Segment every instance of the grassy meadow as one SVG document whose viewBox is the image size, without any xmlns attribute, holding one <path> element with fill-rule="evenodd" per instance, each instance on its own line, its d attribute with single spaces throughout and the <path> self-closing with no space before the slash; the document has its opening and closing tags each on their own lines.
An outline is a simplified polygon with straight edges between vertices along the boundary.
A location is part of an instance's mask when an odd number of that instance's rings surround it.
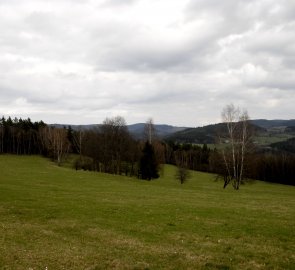
<svg viewBox="0 0 295 270">
<path fill-rule="evenodd" d="M 65 167 L 59 167 L 47 159 L 36 156 L 22 156 L 0 155 L 0 269 L 53 269 L 194 269 L 295 269 L 295 187 L 259 182 L 243 185 L 238 192 L 230 187 L 224 190 L 221 182 L 214 181 L 214 175 L 192 171 L 191 178 L 183 186 L 174 179 L 175 167 L 165 166 L 160 179 L 148 182 L 128 177 L 73 170 Z"/>
<path fill-rule="evenodd" d="M 255 143 L 261 146 L 265 146 L 269 145 L 273 143 L 281 142 L 285 141 L 294 137 L 294 135 L 289 134 L 285 133 L 271 134 L 271 133 L 269 134 L 264 136 L 262 135 L 254 137 L 254 141 L 257 142 Z"/>
</svg>

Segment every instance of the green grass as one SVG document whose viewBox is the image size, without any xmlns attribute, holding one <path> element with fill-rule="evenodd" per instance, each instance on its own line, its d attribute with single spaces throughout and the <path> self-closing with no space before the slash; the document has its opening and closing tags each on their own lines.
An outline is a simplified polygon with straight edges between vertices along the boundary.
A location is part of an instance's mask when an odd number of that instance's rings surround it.
<svg viewBox="0 0 295 270">
<path fill-rule="evenodd" d="M 215 182 L 213 176 L 203 173 L 193 172 L 190 180 L 182 186 L 174 178 L 174 167 L 165 166 L 164 176 L 157 180 L 148 182 L 126 177 L 80 171 L 59 167 L 47 160 L 36 156 L 25 157 L 1 155 L 0 163 L 0 269 L 105 269 L 295 269 L 295 187 L 259 182 L 242 186 L 238 192 L 230 188 L 223 190 L 221 182 Z"/>
</svg>

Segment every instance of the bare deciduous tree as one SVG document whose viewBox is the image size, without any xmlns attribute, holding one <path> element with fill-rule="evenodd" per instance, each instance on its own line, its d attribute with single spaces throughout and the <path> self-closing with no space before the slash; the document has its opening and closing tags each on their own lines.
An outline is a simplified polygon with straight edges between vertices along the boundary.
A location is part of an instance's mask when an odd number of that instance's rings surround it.
<svg viewBox="0 0 295 270">
<path fill-rule="evenodd" d="M 44 127 L 44 128 L 40 130 L 41 144 L 42 144 L 44 149 L 46 149 L 46 152 L 50 154 L 60 167 L 62 161 L 68 152 L 70 147 L 70 144 L 67 137 L 67 133 L 66 129 L 49 127 Z"/>
<path fill-rule="evenodd" d="M 101 134 L 102 138 L 103 148 L 103 160 L 102 162 L 105 168 L 104 171 L 112 173 L 121 174 L 122 170 L 122 161 L 124 161 L 125 157 L 129 150 L 129 144 L 131 139 L 127 128 L 125 119 L 120 116 L 110 118 L 106 118 L 103 123 L 100 129 Z"/>
<path fill-rule="evenodd" d="M 157 135 L 157 132 L 152 118 L 149 118 L 145 124 L 144 129 L 144 140 L 150 144 L 152 146 L 155 153 L 156 161 L 162 174 L 164 173 L 164 168 L 163 164 L 165 164 L 165 146 L 162 141 L 160 141 Z"/>
<path fill-rule="evenodd" d="M 226 125 L 226 133 L 220 139 L 220 143 L 225 144 L 221 148 L 223 162 L 225 169 L 223 174 L 224 180 L 224 189 L 231 181 L 234 188 L 238 190 L 240 185 L 244 178 L 245 160 L 246 154 L 249 152 L 251 143 L 252 133 L 251 129 L 249 125 L 249 118 L 248 114 L 246 110 L 241 111 L 237 106 L 236 108 L 233 104 L 229 104 L 223 109 L 221 114 L 222 120 Z"/>
<path fill-rule="evenodd" d="M 156 130 L 154 125 L 153 120 L 152 118 L 149 118 L 145 125 L 144 130 L 144 136 L 146 140 L 147 141 L 151 144 L 153 144 L 153 142 L 156 136 Z"/>
<path fill-rule="evenodd" d="M 188 154 L 187 152 L 182 150 L 179 150 L 175 152 L 175 160 L 177 168 L 176 175 L 176 179 L 180 181 L 181 184 L 185 184 L 184 183 L 188 178 L 190 176 L 188 168 Z"/>
<path fill-rule="evenodd" d="M 82 160 L 83 141 L 85 133 L 81 126 L 79 126 L 79 129 L 73 133 L 73 144 L 77 152 L 78 152 L 80 161 Z"/>
</svg>

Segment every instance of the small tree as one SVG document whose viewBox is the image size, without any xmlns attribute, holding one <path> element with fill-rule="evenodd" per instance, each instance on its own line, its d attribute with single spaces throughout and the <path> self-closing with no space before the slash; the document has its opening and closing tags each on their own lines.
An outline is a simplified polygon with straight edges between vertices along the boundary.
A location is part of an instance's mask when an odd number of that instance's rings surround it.
<svg viewBox="0 0 295 270">
<path fill-rule="evenodd" d="M 183 150 L 179 150 L 175 152 L 175 160 L 177 168 L 176 173 L 176 178 L 181 184 L 185 184 L 184 183 L 189 177 L 190 176 L 188 168 L 188 154 Z"/>
<path fill-rule="evenodd" d="M 142 179 L 149 180 L 154 179 L 159 177 L 158 169 L 159 165 L 158 165 L 153 146 L 147 140 L 144 147 L 142 152 L 142 156 L 140 160 L 139 173 L 139 177 Z"/>
<path fill-rule="evenodd" d="M 179 166 L 177 166 L 176 179 L 179 180 L 180 183 L 183 184 L 186 182 L 189 176 L 189 170 L 187 168 Z"/>
</svg>

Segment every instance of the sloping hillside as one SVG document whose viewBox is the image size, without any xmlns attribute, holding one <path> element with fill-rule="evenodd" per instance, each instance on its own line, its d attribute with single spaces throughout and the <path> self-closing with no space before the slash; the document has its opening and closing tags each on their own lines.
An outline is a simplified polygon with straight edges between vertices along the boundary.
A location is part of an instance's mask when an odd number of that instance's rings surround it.
<svg viewBox="0 0 295 270">
<path fill-rule="evenodd" d="M 169 135 L 186 129 L 186 127 L 179 127 L 163 124 L 164 125 L 156 124 L 153 126 L 155 127 L 156 135 L 160 138 L 162 138 Z M 136 138 L 138 139 L 142 139 L 144 136 L 144 131 L 145 123 L 138 123 L 136 124 L 128 125 L 128 129 L 131 134 Z"/>
<path fill-rule="evenodd" d="M 278 142 L 270 144 L 270 148 L 271 147 L 276 150 L 281 151 L 292 153 L 295 153 L 295 138 L 291 138 L 287 140 L 286 141 Z"/>
<path fill-rule="evenodd" d="M 87 269 L 295 269 L 295 239 L 294 235 L 295 219 L 295 187 L 266 183 L 258 181 L 242 187 L 238 192 L 230 188 L 223 190 L 221 182 L 216 182 L 213 175 L 193 171 L 189 180 L 182 186 L 175 178 L 175 167 L 166 166 L 160 179 L 153 181 L 144 181 L 133 178 L 82 171 L 77 171 L 56 166 L 48 160 L 35 156 L 20 156 L 0 155 L 0 185 L 1 189 L 0 204 L 0 269 L 70 269 L 74 270 Z"/>
<path fill-rule="evenodd" d="M 252 122 L 253 124 L 266 129 L 271 129 L 280 128 L 285 127 L 283 128 L 290 127 L 295 127 L 295 119 L 287 120 L 272 120 L 260 119 L 256 119 L 254 120 L 250 120 L 251 124 Z"/>
<path fill-rule="evenodd" d="M 177 132 L 165 138 L 168 141 L 174 141 L 180 143 L 185 143 L 206 144 L 210 144 L 215 143 L 217 138 L 218 138 L 218 135 L 223 134 L 226 132 L 226 124 L 222 123 L 218 123 L 218 124 L 203 126 L 204 127 L 190 128 L 186 129 L 182 131 Z M 262 128 L 254 125 L 251 126 L 256 134 L 260 134 L 265 132 L 265 129 Z"/>
</svg>

